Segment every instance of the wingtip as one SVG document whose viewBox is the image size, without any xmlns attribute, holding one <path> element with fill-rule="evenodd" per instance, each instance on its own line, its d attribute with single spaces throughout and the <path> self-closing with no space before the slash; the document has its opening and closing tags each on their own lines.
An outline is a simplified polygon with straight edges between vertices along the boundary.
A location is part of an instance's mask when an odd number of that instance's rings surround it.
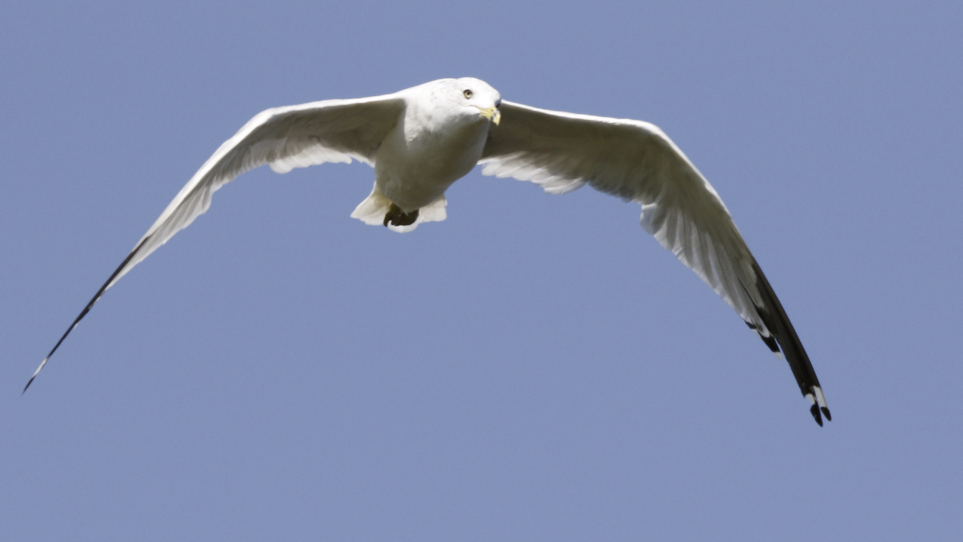
<svg viewBox="0 0 963 542">
<path fill-rule="evenodd" d="M 832 421 L 831 415 L 823 392 L 820 386 L 817 385 L 812 387 L 813 391 L 815 394 L 815 399 L 816 405 L 818 405 L 822 413 L 825 417 L 827 421 Z"/>
<path fill-rule="evenodd" d="M 20 395 L 22 395 L 25 393 L 32 383 L 36 377 L 43 368 L 49 359 L 49 354 L 48 357 L 44 358 L 40 365 L 38 367 L 28 381 Z"/>
<path fill-rule="evenodd" d="M 815 420 L 817 424 L 821 427 L 823 426 L 823 422 L 820 413 L 820 409 L 816 405 L 812 405 L 810 411 Z"/>
<path fill-rule="evenodd" d="M 825 400 L 820 387 L 814 385 L 813 390 L 815 393 L 809 393 L 805 394 L 806 399 L 811 403 L 810 411 L 817 424 L 821 427 L 823 426 L 822 415 L 825 415 L 827 422 L 832 420 L 829 409 L 826 405 Z"/>
</svg>

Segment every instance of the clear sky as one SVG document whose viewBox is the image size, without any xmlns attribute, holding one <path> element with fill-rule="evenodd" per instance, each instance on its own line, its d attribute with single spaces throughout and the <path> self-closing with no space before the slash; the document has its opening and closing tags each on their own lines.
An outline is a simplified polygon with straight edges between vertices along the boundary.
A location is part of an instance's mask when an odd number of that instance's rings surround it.
<svg viewBox="0 0 963 542">
<path fill-rule="evenodd" d="M 963 331 L 961 176 L 963 169 L 963 8 L 959 2 L 808 2 L 796 6 L 713 2 L 422 2 L 413 4 L 278 2 L 257 4 L 5 2 L 0 14 L 0 540 L 951 540 L 963 533 L 963 366 L 958 342 Z M 471 174 L 448 190 L 448 220 L 401 235 L 348 218 L 370 190 L 374 172 L 364 164 L 328 165 L 277 175 L 264 167 L 216 193 L 212 209 L 111 288 L 23 397 L 19 392 L 41 358 L 191 175 L 243 123 L 267 107 L 389 93 L 436 78 L 471 75 L 488 81 L 508 100 L 550 109 L 647 120 L 663 128 L 717 188 L 785 306 L 824 385 L 834 421 L 819 429 L 789 371 L 715 294 L 638 226 L 639 207 L 586 189 L 551 197 L 532 184 Z"/>
</svg>

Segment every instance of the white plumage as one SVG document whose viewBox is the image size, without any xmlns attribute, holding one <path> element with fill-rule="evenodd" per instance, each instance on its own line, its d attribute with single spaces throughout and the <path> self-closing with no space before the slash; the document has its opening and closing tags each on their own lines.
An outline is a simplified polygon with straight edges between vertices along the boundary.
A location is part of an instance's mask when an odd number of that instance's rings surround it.
<svg viewBox="0 0 963 542">
<path fill-rule="evenodd" d="M 784 354 L 817 422 L 822 425 L 821 414 L 831 417 L 813 367 L 783 309 L 717 193 L 679 148 L 657 126 L 641 121 L 590 116 L 544 110 L 504 101 L 494 88 L 475 78 L 434 80 L 390 95 L 352 100 L 330 100 L 266 110 L 257 115 L 226 141 L 187 183 L 55 345 L 27 384 L 27 388 L 69 333 L 110 286 L 209 208 L 213 193 L 245 171 L 266 164 L 279 173 L 327 162 L 351 162 L 354 158 L 375 167 L 375 182 L 371 193 L 350 215 L 368 224 L 387 226 L 398 232 L 410 232 L 423 223 L 446 219 L 445 190 L 480 162 L 483 174 L 534 182 L 551 194 L 563 194 L 587 184 L 598 190 L 642 205 L 641 225 L 723 298 L 777 355 Z"/>
</svg>

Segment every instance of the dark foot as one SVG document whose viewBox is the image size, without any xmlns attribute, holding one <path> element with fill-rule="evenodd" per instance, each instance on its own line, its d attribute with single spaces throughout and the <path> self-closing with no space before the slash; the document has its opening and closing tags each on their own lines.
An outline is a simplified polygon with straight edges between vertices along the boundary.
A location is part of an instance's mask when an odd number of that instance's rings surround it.
<svg viewBox="0 0 963 542">
<path fill-rule="evenodd" d="M 383 225 L 388 227 L 389 223 L 396 226 L 405 226 L 413 224 L 417 219 L 419 214 L 419 210 L 416 210 L 410 213 L 406 213 L 399 207 L 396 204 L 392 203 L 384 219 Z"/>
</svg>

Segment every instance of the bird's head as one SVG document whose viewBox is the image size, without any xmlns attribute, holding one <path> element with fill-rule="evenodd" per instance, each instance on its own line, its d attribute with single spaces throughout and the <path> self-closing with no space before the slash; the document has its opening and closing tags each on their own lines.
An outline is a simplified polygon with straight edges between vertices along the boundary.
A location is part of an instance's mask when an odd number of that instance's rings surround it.
<svg viewBox="0 0 963 542">
<path fill-rule="evenodd" d="M 457 105 L 465 114 L 474 115 L 479 115 L 483 118 L 488 120 L 496 125 L 500 123 L 501 115 L 498 108 L 502 102 L 499 92 L 483 81 L 475 78 L 467 77 L 458 79 L 446 81 L 445 90 L 446 97 Z"/>
</svg>

